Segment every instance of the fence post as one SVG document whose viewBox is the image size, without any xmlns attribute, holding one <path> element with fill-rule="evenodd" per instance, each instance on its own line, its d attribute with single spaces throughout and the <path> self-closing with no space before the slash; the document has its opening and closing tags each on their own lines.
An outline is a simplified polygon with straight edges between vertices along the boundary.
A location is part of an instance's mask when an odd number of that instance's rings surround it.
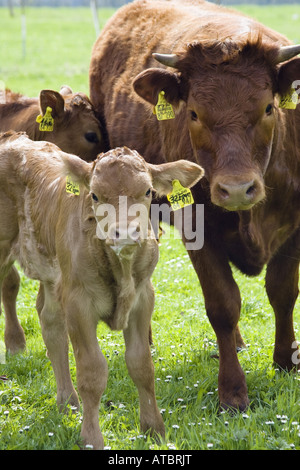
<svg viewBox="0 0 300 470">
<path fill-rule="evenodd" d="M 100 27 L 98 15 L 97 10 L 97 1 L 95 0 L 90 0 L 90 5 L 93 17 L 94 25 L 97 38 L 100 33 Z"/>
</svg>

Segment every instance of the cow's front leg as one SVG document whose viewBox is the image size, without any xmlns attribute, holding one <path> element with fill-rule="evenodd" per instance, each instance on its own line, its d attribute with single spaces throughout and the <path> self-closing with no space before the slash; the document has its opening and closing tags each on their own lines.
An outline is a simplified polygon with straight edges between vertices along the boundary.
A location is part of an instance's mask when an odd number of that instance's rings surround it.
<svg viewBox="0 0 300 470">
<path fill-rule="evenodd" d="M 247 407 L 249 403 L 245 376 L 239 363 L 237 353 L 237 326 L 240 314 L 241 299 L 238 287 L 235 282 L 225 254 L 216 247 L 211 247 L 208 239 L 206 239 L 204 247 L 200 250 L 190 250 L 189 254 L 201 284 L 205 300 L 205 304 L 208 317 L 217 337 L 219 352 L 219 370 L 218 389 L 221 408 L 232 408 L 243 410 Z"/>
<path fill-rule="evenodd" d="M 5 314 L 5 341 L 6 349 L 12 354 L 14 354 L 25 349 L 26 343 L 25 335 L 23 329 L 18 320 L 16 308 L 16 301 L 19 289 L 20 281 L 20 277 L 16 268 L 12 266 L 3 280 L 2 287 L 2 297 Z"/>
<path fill-rule="evenodd" d="M 299 352 L 295 338 L 293 323 L 293 309 L 298 296 L 299 265 L 300 249 L 300 235 L 297 234 L 275 255 L 267 266 L 266 279 L 266 290 L 275 314 L 276 324 L 276 328 L 274 354 L 274 362 L 284 369 L 289 370 L 299 368 Z"/>
<path fill-rule="evenodd" d="M 47 349 L 47 353 L 52 365 L 56 380 L 57 388 L 57 404 L 62 411 L 67 404 L 71 405 L 79 409 L 79 402 L 77 394 L 73 386 L 70 374 L 68 353 L 69 349 L 68 338 L 65 317 L 60 305 L 57 302 L 54 293 L 54 288 L 52 284 L 45 283 L 40 285 L 36 306 L 38 311 L 41 325 L 42 335 Z"/>
<path fill-rule="evenodd" d="M 94 450 L 103 449 L 104 445 L 104 440 L 99 425 L 99 407 L 101 397 L 106 387 L 108 374 L 108 369 L 106 360 L 99 348 L 96 332 L 97 324 L 93 312 L 89 312 L 87 307 L 90 300 L 80 300 L 83 308 L 80 312 L 79 305 L 80 301 L 76 302 L 76 298 L 74 294 L 75 301 L 72 300 L 68 302 L 67 313 L 68 329 L 72 344 L 76 361 L 77 381 L 78 389 L 83 405 L 83 419 L 81 433 L 82 440 L 85 446 L 92 445 Z"/>
<path fill-rule="evenodd" d="M 164 424 L 156 402 L 154 379 L 154 368 L 149 345 L 149 327 L 154 304 L 154 295 L 153 288 L 150 281 L 140 296 L 139 301 L 133 311 L 131 311 L 127 328 L 123 331 L 126 347 L 125 359 L 129 373 L 138 390 L 140 403 L 140 424 L 142 432 L 150 431 L 151 434 L 156 433 L 163 437 L 165 434 Z"/>
</svg>

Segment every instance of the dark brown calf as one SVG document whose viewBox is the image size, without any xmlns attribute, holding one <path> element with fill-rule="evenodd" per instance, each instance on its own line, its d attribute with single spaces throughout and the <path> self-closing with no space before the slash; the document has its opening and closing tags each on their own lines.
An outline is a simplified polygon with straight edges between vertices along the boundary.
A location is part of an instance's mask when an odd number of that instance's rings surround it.
<svg viewBox="0 0 300 470">
<path fill-rule="evenodd" d="M 30 139 L 37 141 L 43 140 L 55 143 L 59 147 L 64 151 L 77 155 L 88 162 L 94 160 L 99 153 L 105 150 L 104 134 L 101 125 L 96 117 L 91 103 L 87 96 L 82 93 L 73 93 L 69 87 L 64 86 L 59 93 L 52 90 L 41 90 L 39 99 L 22 97 L 7 91 L 7 102 L 0 104 L 0 132 L 4 132 L 10 130 L 26 132 Z M 37 120 L 38 116 L 45 116 L 47 108 L 51 108 L 50 112 L 53 119 L 53 130 L 40 130 L 40 124 Z"/>
</svg>

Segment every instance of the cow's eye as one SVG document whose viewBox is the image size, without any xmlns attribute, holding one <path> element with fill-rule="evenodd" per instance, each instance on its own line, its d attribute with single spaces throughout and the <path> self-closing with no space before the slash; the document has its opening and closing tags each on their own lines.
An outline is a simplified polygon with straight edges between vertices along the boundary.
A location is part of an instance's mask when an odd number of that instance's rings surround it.
<svg viewBox="0 0 300 470">
<path fill-rule="evenodd" d="M 191 118 L 193 121 L 197 121 L 198 119 L 197 113 L 195 111 L 191 111 L 190 114 Z"/>
<path fill-rule="evenodd" d="M 273 106 L 272 104 L 268 104 L 265 110 L 266 115 L 270 116 L 272 114 L 273 110 Z"/>
<path fill-rule="evenodd" d="M 99 143 L 99 139 L 97 134 L 94 132 L 88 132 L 86 133 L 85 134 L 85 138 L 88 142 L 93 143 Z"/>
<path fill-rule="evenodd" d="M 99 200 L 95 193 L 91 193 L 92 199 L 96 202 L 100 201 Z"/>
<path fill-rule="evenodd" d="M 151 194 L 151 188 L 149 188 L 145 194 L 146 197 L 149 197 Z"/>
</svg>

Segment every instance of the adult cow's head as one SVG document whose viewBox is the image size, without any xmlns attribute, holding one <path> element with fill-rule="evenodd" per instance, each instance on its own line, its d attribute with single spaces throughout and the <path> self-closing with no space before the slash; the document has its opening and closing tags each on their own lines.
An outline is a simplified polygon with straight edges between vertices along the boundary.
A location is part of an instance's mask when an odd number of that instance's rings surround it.
<svg viewBox="0 0 300 470">
<path fill-rule="evenodd" d="M 264 177 L 275 145 L 280 137 L 281 112 L 278 108 L 278 97 L 288 91 L 293 81 L 300 79 L 300 59 L 289 60 L 300 53 L 300 46 L 286 46 L 280 48 L 257 39 L 239 44 L 232 41 L 195 43 L 189 45 L 184 53 L 174 54 L 154 54 L 155 59 L 168 67 L 177 68 L 176 72 L 169 69 L 156 68 L 146 69 L 134 79 L 134 89 L 140 96 L 155 106 L 159 92 L 163 90 L 167 101 L 179 110 L 177 119 L 181 122 L 177 132 L 184 132 L 189 135 L 197 162 L 205 169 L 205 174 L 210 184 L 212 202 L 228 210 L 248 210 L 265 197 Z M 179 106 L 181 101 L 185 106 Z"/>
</svg>

